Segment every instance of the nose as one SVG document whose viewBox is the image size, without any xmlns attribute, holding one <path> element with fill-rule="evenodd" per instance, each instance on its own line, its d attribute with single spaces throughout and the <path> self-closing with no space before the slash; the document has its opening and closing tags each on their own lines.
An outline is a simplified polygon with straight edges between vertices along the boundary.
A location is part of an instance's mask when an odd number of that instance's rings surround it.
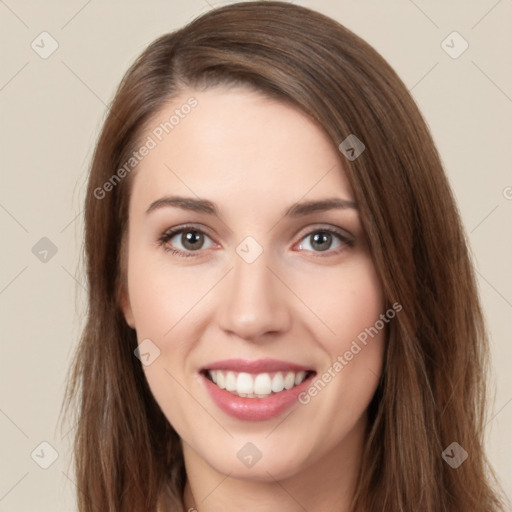
<svg viewBox="0 0 512 512">
<path fill-rule="evenodd" d="M 291 311 L 288 302 L 292 294 L 285 286 L 281 280 L 277 278 L 275 269 L 267 268 L 272 264 L 267 257 L 268 252 L 264 251 L 254 262 L 249 263 L 235 253 L 233 257 L 233 269 L 225 278 L 220 290 L 221 296 L 217 314 L 220 328 L 225 332 L 253 342 L 263 341 L 273 334 L 272 339 L 278 332 L 284 332 L 290 328 L 291 320 Z"/>
</svg>

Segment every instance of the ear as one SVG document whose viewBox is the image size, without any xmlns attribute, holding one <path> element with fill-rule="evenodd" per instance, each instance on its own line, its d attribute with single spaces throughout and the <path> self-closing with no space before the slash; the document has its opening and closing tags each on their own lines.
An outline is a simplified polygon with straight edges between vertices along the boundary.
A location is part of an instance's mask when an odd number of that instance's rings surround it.
<svg viewBox="0 0 512 512">
<path fill-rule="evenodd" d="M 120 288 L 118 295 L 118 302 L 122 312 L 128 325 L 133 329 L 135 329 L 135 323 L 133 314 L 128 294 L 125 283 Z"/>
</svg>

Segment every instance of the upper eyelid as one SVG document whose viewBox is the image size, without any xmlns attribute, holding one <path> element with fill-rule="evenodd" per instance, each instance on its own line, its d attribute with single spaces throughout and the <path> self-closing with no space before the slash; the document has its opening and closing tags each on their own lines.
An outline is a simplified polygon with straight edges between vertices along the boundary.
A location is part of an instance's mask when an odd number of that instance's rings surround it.
<svg viewBox="0 0 512 512">
<path fill-rule="evenodd" d="M 194 230 L 204 234 L 212 238 L 212 236 L 207 228 L 199 227 L 193 224 L 185 224 L 177 227 L 169 228 L 164 230 L 159 238 L 163 238 L 167 236 L 171 236 L 173 237 L 188 229 L 189 230 Z"/>
</svg>

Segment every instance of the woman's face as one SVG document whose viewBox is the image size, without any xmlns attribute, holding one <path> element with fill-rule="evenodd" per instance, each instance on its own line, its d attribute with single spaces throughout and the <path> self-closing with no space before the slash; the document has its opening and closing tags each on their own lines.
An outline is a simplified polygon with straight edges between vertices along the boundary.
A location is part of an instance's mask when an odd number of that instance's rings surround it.
<svg viewBox="0 0 512 512">
<path fill-rule="evenodd" d="M 127 281 L 123 310 L 128 324 L 136 330 L 145 375 L 158 404 L 183 441 L 185 459 L 232 476 L 262 480 L 286 478 L 321 463 L 328 472 L 328 462 L 356 456 L 364 439 L 365 411 L 376 388 L 381 371 L 385 336 L 384 300 L 352 192 L 344 172 L 338 150 L 317 126 L 297 109 L 248 90 L 215 88 L 205 91 L 190 91 L 163 108 L 143 138 L 149 149 L 134 172 L 129 211 Z M 181 108 L 189 101 L 193 108 Z M 172 124 L 164 125 L 175 114 Z"/>
</svg>

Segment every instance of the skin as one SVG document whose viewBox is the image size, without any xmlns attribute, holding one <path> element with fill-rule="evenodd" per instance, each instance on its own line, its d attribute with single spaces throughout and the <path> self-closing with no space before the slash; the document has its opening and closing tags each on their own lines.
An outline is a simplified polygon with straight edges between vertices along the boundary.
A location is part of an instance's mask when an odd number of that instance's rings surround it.
<svg viewBox="0 0 512 512">
<path fill-rule="evenodd" d="M 143 159 L 134 172 L 130 202 L 127 253 L 127 285 L 121 304 L 127 323 L 136 330 L 139 343 L 148 338 L 160 349 L 160 355 L 144 369 L 150 388 L 166 417 L 181 437 L 188 480 L 184 494 L 185 510 L 194 507 L 201 512 L 240 510 L 257 502 L 259 511 L 349 510 L 365 440 L 366 410 L 376 388 L 382 369 L 386 330 L 381 330 L 306 406 L 298 403 L 279 417 L 263 421 L 242 421 L 227 415 L 216 407 L 199 378 L 198 369 L 210 362 L 231 358 L 274 358 L 314 367 L 318 376 L 331 367 L 338 355 L 343 355 L 360 332 L 374 324 L 385 310 L 381 285 L 370 255 L 358 210 L 349 208 L 317 212 L 301 218 L 283 218 L 284 209 L 297 202 L 335 197 L 354 201 L 338 150 L 314 122 L 297 109 L 247 89 L 217 88 L 204 91 L 188 91 L 161 110 L 150 127 L 156 126 L 193 95 L 199 104 Z M 152 202 L 169 195 L 209 199 L 219 207 L 218 217 L 168 206 L 145 213 Z M 207 234 L 191 249 L 179 233 L 165 244 L 195 256 L 186 258 L 167 252 L 157 241 L 166 230 L 189 223 Z M 235 250 L 246 236 L 252 236 L 264 250 L 250 265 Z M 334 236 L 320 250 L 312 235 L 337 226 L 354 242 L 351 246 Z M 261 459 L 249 469 L 237 457 L 237 451 L 249 441 L 263 453 Z"/>
</svg>

